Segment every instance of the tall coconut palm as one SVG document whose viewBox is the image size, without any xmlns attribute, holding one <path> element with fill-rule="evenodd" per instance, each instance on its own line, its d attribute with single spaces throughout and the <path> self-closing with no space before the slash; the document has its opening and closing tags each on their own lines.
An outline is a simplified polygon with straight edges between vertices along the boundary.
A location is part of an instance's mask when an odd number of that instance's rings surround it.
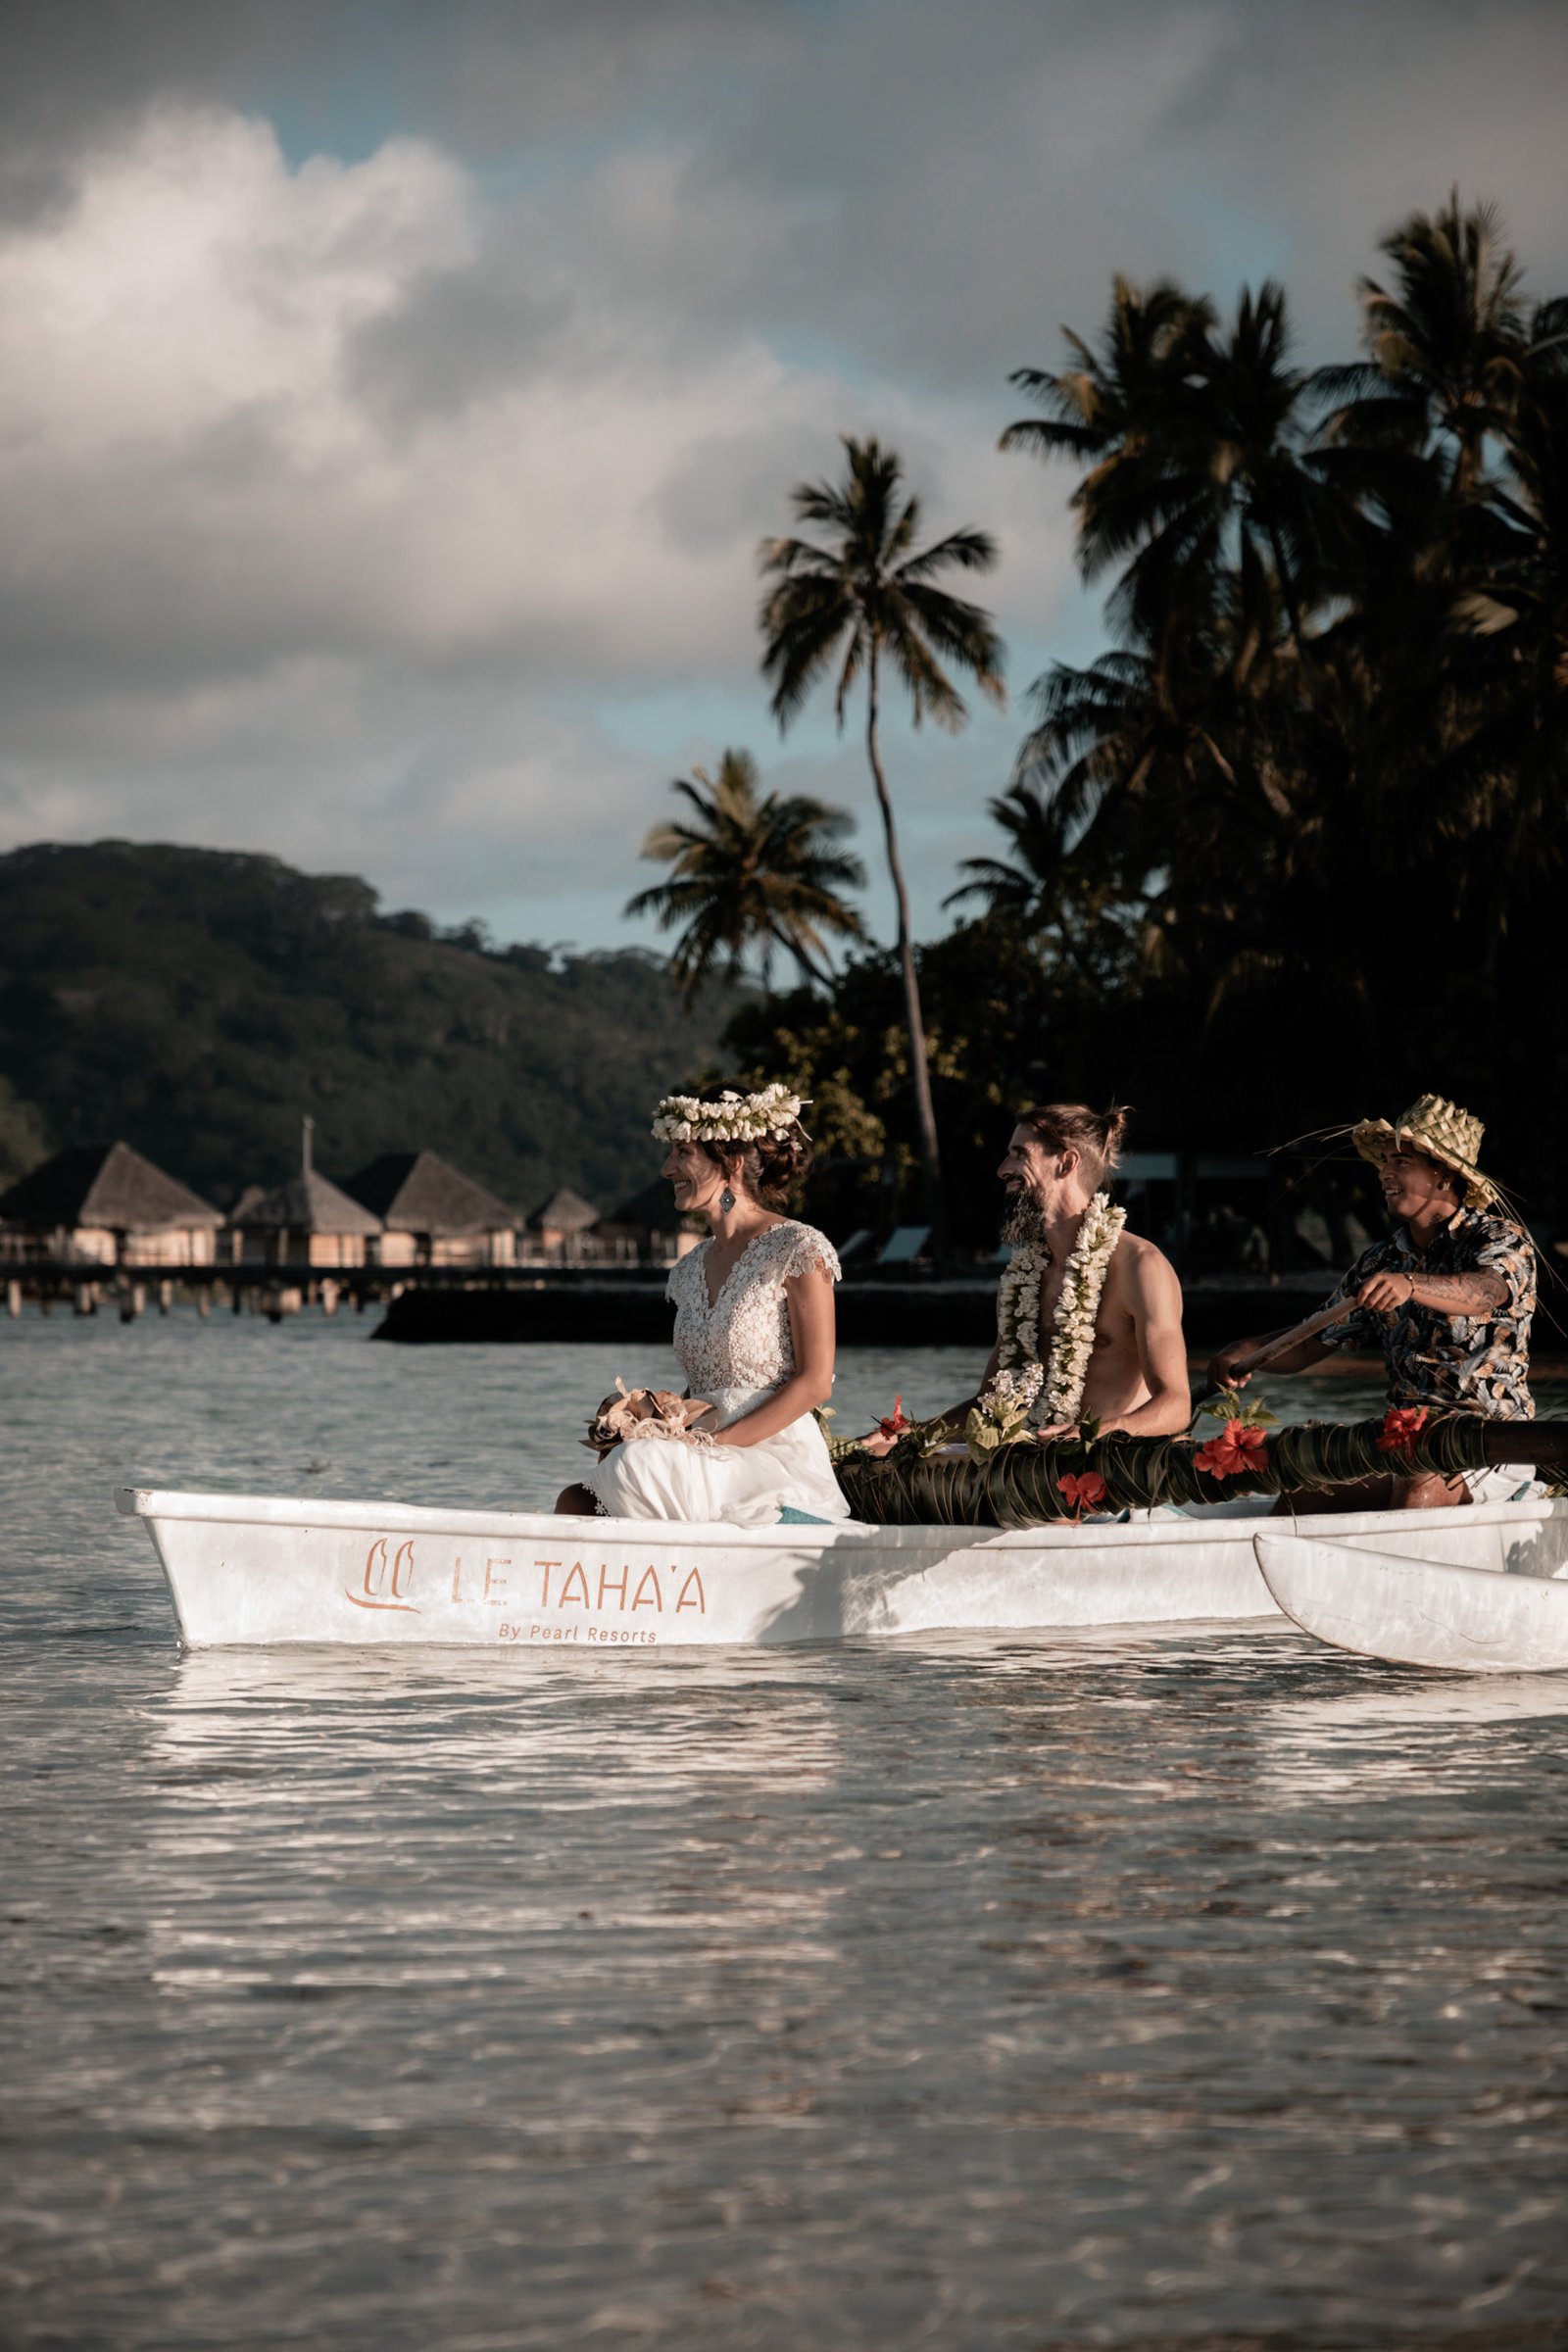
<svg viewBox="0 0 1568 2352">
<path fill-rule="evenodd" d="M 824 936 L 855 941 L 865 937 L 862 919 L 839 893 L 863 887 L 866 875 L 858 859 L 837 846 L 854 827 L 852 815 L 808 796 L 760 795 L 757 765 L 750 752 L 731 748 L 723 753 L 715 777 L 700 766 L 671 786 L 695 814 L 655 825 L 644 840 L 641 856 L 670 865 L 669 879 L 635 895 L 623 911 L 629 916 L 653 913 L 664 929 L 685 923 L 670 958 L 671 975 L 688 1003 L 706 978 L 719 971 L 734 976 L 755 952 L 767 979 L 774 948 L 783 947 L 811 983 L 829 981 Z"/>
<path fill-rule="evenodd" d="M 1148 432 L 1159 428 L 1192 373 L 1198 352 L 1214 316 L 1210 305 L 1163 278 L 1143 289 L 1117 274 L 1098 350 L 1072 330 L 1062 329 L 1070 364 L 1059 370 L 1018 368 L 1008 379 L 1047 413 L 1042 416 L 1017 420 L 1003 432 L 1000 447 L 1049 458 L 1068 456 L 1090 466 L 1070 504 L 1081 516 L 1091 505 L 1105 503 L 1109 486 L 1120 472 L 1131 470 Z"/>
<path fill-rule="evenodd" d="M 1315 591 L 1323 543 L 1335 525 L 1336 502 L 1302 458 L 1302 406 L 1309 378 L 1290 365 L 1291 333 L 1284 291 L 1271 281 L 1240 298 L 1234 324 L 1221 331 L 1211 305 L 1163 280 L 1143 292 L 1117 278 L 1099 355 L 1080 337 L 1065 335 L 1075 366 L 1058 372 L 1020 369 L 1011 378 L 1049 411 L 1046 418 L 1015 421 L 1001 436 L 1001 448 L 1091 461 L 1069 503 L 1079 523 L 1078 562 L 1087 581 L 1123 566 L 1108 611 L 1120 634 L 1145 641 L 1159 638 L 1176 619 L 1191 625 L 1220 592 L 1223 575 L 1249 545 L 1266 557 L 1302 668 L 1310 667 L 1303 614 Z"/>
<path fill-rule="evenodd" d="M 1190 906 L 1204 904 L 1224 862 L 1225 814 L 1242 791 L 1225 748 L 1214 648 L 1189 638 L 1165 652 L 1109 650 L 1085 669 L 1056 664 L 1030 690 L 1039 720 L 1019 753 L 1019 781 L 1031 783 L 1081 865 L 1132 895 L 1146 891 L 1160 876 L 1152 904 Z M 1146 944 L 1158 960 L 1162 951 L 1158 916 Z"/>
<path fill-rule="evenodd" d="M 1529 348 L 1519 265 L 1505 242 L 1498 213 L 1487 203 L 1462 211 L 1456 187 L 1436 214 L 1414 213 L 1380 242 L 1395 269 L 1392 289 L 1369 277 L 1360 280 L 1364 362 L 1319 370 L 1317 387 L 1339 405 L 1326 423 L 1331 438 L 1406 450 L 1425 450 L 1436 437 L 1451 451 L 1447 488 L 1460 497 L 1474 492 L 1484 469 L 1488 438 L 1504 431 L 1519 390 Z"/>
<path fill-rule="evenodd" d="M 970 877 L 945 898 L 945 906 L 979 899 L 988 914 L 1007 916 L 1029 932 L 1050 922 L 1074 872 L 1060 799 L 1044 793 L 1037 781 L 1019 777 L 1003 794 L 988 801 L 988 812 L 1006 838 L 1007 854 L 1004 858 L 972 858 L 960 860 L 959 871 Z"/>
<path fill-rule="evenodd" d="M 996 563 L 995 543 L 985 531 L 964 527 L 921 548 L 919 499 L 905 490 L 903 462 L 876 440 L 843 437 L 847 467 L 839 483 L 799 483 L 791 496 L 798 521 L 824 529 L 828 545 L 790 536 L 762 541 L 759 563 L 767 585 L 759 615 L 764 638 L 763 673 L 773 681 L 772 710 L 783 731 L 828 669 L 836 666 L 835 712 L 842 730 L 851 695 L 864 681 L 867 757 L 881 817 L 897 911 L 898 939 L 928 1216 L 939 1241 L 946 1229 L 938 1141 L 907 896 L 879 734 L 884 667 L 889 665 L 907 691 L 915 726 L 928 717 L 951 731 L 960 727 L 968 712 L 948 669 L 964 671 L 999 706 L 1004 700 L 1002 645 L 988 612 L 936 584 L 948 570 L 984 571 Z"/>
<path fill-rule="evenodd" d="M 946 897 L 945 906 L 980 900 L 986 918 L 1012 926 L 1058 966 L 1068 967 L 1084 985 L 1103 996 L 1123 981 L 1131 962 L 1132 906 L 1119 899 L 1116 883 L 1102 876 L 1091 862 L 1072 856 L 1060 801 L 1051 797 L 1034 779 L 1020 778 L 988 803 L 988 812 L 1006 838 L 1006 857 L 971 858 L 960 861 L 959 872 L 969 877 Z"/>
</svg>

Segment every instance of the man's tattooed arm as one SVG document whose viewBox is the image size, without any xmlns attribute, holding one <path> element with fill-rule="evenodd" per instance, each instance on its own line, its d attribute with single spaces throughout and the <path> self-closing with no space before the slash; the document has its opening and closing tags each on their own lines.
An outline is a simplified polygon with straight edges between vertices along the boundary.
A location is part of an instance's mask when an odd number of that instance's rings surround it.
<svg viewBox="0 0 1568 2352">
<path fill-rule="evenodd" d="M 1415 1302 L 1452 1317 L 1481 1317 L 1492 1313 L 1506 1303 L 1509 1289 L 1502 1275 L 1488 1268 L 1446 1276 L 1413 1276 L 1411 1296 Z"/>
</svg>

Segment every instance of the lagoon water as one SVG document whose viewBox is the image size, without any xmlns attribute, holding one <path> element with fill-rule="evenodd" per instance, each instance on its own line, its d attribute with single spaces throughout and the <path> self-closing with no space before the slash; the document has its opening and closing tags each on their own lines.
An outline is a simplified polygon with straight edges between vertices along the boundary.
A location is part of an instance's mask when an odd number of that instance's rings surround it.
<svg viewBox="0 0 1568 2352">
<path fill-rule="evenodd" d="M 0 1821 L 0 2343 L 67 2352 L 334 2346 L 375 2352 L 868 2346 L 1215 2348 L 1567 2345 L 1568 1678 L 1439 1679 L 1338 1658 L 1288 1633 L 1035 1641 L 985 1636 L 769 1653 L 180 1654 L 144 1531 L 111 1514 L 117 1481 L 537 1504 L 569 1473 L 584 1411 L 629 1363 L 605 1348 L 403 1350 L 367 1345 L 367 1321 L 154 1318 L 132 1327 L 31 1314 L 0 1328 L 0 1622 L 6 1668 Z M 843 1418 L 950 1401 L 975 1367 L 946 1352 L 893 1362 L 867 1351 L 843 1366 Z"/>
</svg>

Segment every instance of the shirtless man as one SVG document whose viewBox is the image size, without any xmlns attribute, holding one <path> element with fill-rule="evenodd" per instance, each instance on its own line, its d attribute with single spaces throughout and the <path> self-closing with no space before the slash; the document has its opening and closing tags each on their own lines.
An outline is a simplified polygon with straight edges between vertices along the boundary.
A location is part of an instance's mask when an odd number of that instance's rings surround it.
<svg viewBox="0 0 1568 2352">
<path fill-rule="evenodd" d="M 1182 1321 L 1182 1291 L 1173 1267 L 1153 1244 L 1123 1229 L 1113 1247 L 1096 1318 L 1094 1340 L 1078 1416 L 1102 1428 L 1153 1437 L 1186 1429 L 1192 1411 Z M 1128 1114 L 1118 1108 L 1100 1113 L 1080 1104 L 1054 1102 L 1022 1113 L 998 1170 L 1010 1203 L 1002 1236 L 1006 1243 L 1044 1245 L 1050 1256 L 1040 1284 L 1037 1330 L 1040 1352 L 1049 1380 L 1054 1318 L 1068 1260 L 1101 1183 L 1118 1162 Z M 969 1398 L 939 1418 L 959 1432 L 976 1398 Z M 1047 1435 L 1065 1435 L 1077 1424 L 1048 1420 L 1042 1389 L 1040 1425 Z M 980 1382 L 982 1395 L 996 1377 L 1003 1350 L 1000 1338 Z"/>
</svg>

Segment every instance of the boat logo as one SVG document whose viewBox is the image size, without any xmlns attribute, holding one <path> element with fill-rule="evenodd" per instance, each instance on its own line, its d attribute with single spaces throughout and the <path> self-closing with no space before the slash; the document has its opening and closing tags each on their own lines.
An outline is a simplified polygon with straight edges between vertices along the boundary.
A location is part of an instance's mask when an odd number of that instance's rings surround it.
<svg viewBox="0 0 1568 2352">
<path fill-rule="evenodd" d="M 414 1542 L 407 1538 L 390 1553 L 388 1538 L 379 1537 L 370 1545 L 367 1554 L 361 1587 L 345 1587 L 346 1596 L 358 1607 L 418 1613 L 417 1605 L 406 1597 L 412 1586 L 414 1567 Z"/>
</svg>

